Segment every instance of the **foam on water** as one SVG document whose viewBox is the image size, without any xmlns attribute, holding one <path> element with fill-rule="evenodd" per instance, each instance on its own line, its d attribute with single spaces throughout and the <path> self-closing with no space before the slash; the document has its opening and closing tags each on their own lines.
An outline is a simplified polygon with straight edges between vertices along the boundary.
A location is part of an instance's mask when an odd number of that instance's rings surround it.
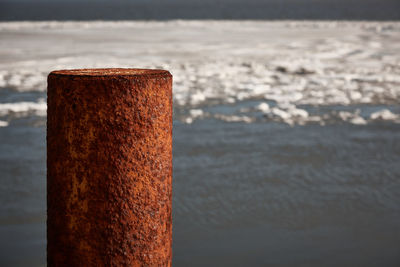
<svg viewBox="0 0 400 267">
<path fill-rule="evenodd" d="M 399 122 L 400 76 L 400 22 L 300 22 L 296 21 L 266 22 L 245 21 L 241 22 L 227 21 L 109 22 L 92 22 L 12 22 L 0 23 L 0 34 L 2 38 L 0 60 L 0 87 L 17 92 L 39 91 L 44 93 L 46 89 L 46 75 L 53 69 L 92 67 L 137 67 L 169 69 L 174 76 L 174 105 L 182 122 L 191 123 L 198 119 L 209 117 L 229 122 L 275 121 L 291 124 L 317 123 L 321 124 L 341 122 L 363 125 L 376 121 Z M 44 115 L 46 105 L 32 98 L 33 102 L 3 103 L 0 107 L 0 116 L 5 117 L 12 113 Z M 218 105 L 240 105 L 245 101 L 259 100 L 254 106 L 227 114 L 215 112 L 206 112 L 206 107 Z M 364 109 L 370 106 L 390 105 L 394 107 L 375 114 L 365 114 Z M 311 112 L 314 107 L 330 107 L 334 108 Z M 68 40 L 74 39 L 73 46 Z"/>
</svg>

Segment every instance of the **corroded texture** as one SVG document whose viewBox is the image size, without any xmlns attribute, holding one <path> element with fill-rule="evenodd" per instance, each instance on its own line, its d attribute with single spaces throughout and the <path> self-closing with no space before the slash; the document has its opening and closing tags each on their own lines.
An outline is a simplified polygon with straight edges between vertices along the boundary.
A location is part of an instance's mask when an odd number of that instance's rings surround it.
<svg viewBox="0 0 400 267">
<path fill-rule="evenodd" d="M 91 70 L 70 70 L 52 72 L 48 77 L 47 166 L 47 241 L 47 254 L 48 266 L 171 266 L 172 219 L 171 214 L 172 172 L 172 77 L 168 71 L 156 70 L 121 69 L 95 69 Z"/>
</svg>

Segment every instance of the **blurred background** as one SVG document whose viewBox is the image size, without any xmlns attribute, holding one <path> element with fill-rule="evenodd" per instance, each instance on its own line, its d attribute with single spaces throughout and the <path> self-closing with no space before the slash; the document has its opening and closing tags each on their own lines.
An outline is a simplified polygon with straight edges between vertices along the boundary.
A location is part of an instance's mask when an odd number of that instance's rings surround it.
<svg viewBox="0 0 400 267">
<path fill-rule="evenodd" d="M 174 76 L 174 123 L 173 266 L 400 266 L 400 2 L 396 0 L 205 0 L 154 0 L 84 1 L 0 0 L 0 266 L 46 266 L 46 75 L 56 69 L 95 67 L 167 68 Z"/>
</svg>

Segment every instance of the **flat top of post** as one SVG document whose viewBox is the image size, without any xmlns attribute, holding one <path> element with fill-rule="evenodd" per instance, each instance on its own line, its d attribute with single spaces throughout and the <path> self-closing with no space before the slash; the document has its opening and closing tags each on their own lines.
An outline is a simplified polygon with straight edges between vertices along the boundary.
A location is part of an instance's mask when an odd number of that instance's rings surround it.
<svg viewBox="0 0 400 267">
<path fill-rule="evenodd" d="M 94 69 L 80 69 L 60 70 L 52 71 L 49 75 L 73 76 L 91 76 L 95 77 L 122 76 L 126 76 L 147 77 L 151 78 L 156 77 L 166 77 L 173 76 L 167 70 L 155 69 L 146 69 L 124 68 L 96 68 Z"/>
</svg>

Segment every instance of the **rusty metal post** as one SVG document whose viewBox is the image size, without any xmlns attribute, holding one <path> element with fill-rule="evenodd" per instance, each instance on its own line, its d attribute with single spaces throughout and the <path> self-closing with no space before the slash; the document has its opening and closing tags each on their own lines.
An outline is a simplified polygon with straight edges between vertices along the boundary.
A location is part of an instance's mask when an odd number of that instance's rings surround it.
<svg viewBox="0 0 400 267">
<path fill-rule="evenodd" d="M 172 224 L 171 209 L 172 179 L 172 76 L 168 71 L 160 70 L 128 69 L 84 69 L 53 71 L 48 76 L 47 165 L 47 266 L 171 266 Z"/>
</svg>

